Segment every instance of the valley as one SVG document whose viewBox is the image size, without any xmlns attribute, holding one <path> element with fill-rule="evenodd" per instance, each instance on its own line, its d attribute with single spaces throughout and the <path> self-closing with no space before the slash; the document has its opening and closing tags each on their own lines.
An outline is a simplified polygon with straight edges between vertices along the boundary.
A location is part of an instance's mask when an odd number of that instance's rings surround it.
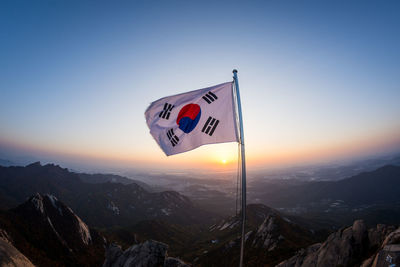
<svg viewBox="0 0 400 267">
<path fill-rule="evenodd" d="M 151 257 L 159 257 L 164 264 L 177 264 L 172 266 L 233 266 L 238 260 L 240 245 L 240 211 L 235 211 L 235 188 L 233 182 L 222 179 L 207 180 L 201 186 L 198 179 L 183 181 L 183 185 L 176 192 L 165 183 L 160 187 L 154 187 L 143 182 L 112 174 L 88 174 L 72 172 L 57 165 L 36 163 L 21 167 L 0 167 L 0 195 L 2 206 L 0 225 L 3 240 L 13 246 L 36 266 L 66 266 L 73 264 L 88 266 L 99 266 L 102 262 L 108 266 L 128 260 L 144 249 L 154 249 L 158 254 L 146 259 L 152 263 Z M 294 266 L 295 262 L 311 261 L 316 253 L 326 246 L 332 246 L 329 236 L 350 226 L 363 229 L 375 236 L 373 240 L 358 242 L 367 243 L 355 258 L 347 258 L 344 266 L 355 266 L 370 257 L 381 255 L 378 249 L 388 234 L 394 233 L 400 223 L 400 196 L 398 192 L 400 180 L 400 166 L 388 165 L 369 172 L 365 172 L 337 181 L 308 181 L 292 179 L 276 180 L 250 180 L 246 227 L 246 263 L 250 266 Z M 355 248 L 349 243 L 347 250 L 339 253 L 347 253 Z M 312 254 L 297 254 L 304 249 Z M 396 237 L 387 246 L 398 242 Z M 173 183 L 177 184 L 178 178 L 173 178 Z M 162 243 L 152 243 L 151 239 Z M 40 244 L 50 244 L 48 248 Z M 70 229 L 72 225 L 79 227 Z M 86 260 L 88 254 L 93 255 Z"/>
</svg>

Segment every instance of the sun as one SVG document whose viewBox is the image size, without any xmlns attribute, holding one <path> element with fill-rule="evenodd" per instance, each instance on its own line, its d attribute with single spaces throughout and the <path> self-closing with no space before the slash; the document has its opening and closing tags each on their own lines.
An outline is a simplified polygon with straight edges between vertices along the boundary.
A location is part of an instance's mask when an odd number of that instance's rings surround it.
<svg viewBox="0 0 400 267">
<path fill-rule="evenodd" d="M 226 164 L 227 162 L 227 160 L 226 159 L 222 159 L 221 163 L 222 161 L 222 164 Z"/>
</svg>

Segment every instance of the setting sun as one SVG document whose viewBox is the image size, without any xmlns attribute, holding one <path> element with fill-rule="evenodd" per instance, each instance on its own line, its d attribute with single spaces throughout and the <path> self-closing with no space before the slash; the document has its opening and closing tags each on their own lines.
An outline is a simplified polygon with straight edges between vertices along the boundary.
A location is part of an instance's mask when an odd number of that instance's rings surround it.
<svg viewBox="0 0 400 267">
<path fill-rule="evenodd" d="M 227 162 L 226 158 L 225 160 L 224 158 L 221 162 L 223 163 L 221 164 L 226 164 Z"/>
</svg>

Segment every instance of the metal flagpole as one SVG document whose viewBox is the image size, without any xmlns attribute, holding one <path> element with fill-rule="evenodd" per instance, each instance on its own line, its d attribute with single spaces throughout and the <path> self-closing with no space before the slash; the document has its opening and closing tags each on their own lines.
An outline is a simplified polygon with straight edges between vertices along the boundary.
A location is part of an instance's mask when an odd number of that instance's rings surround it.
<svg viewBox="0 0 400 267">
<path fill-rule="evenodd" d="M 243 125 L 241 105 L 238 80 L 237 74 L 237 70 L 235 68 L 233 71 L 233 76 L 235 85 L 237 101 L 240 129 L 240 142 L 241 150 L 242 172 L 242 227 L 241 240 L 240 261 L 240 265 L 238 266 L 242 267 L 243 265 L 244 254 L 245 238 L 245 230 L 246 208 L 246 174 L 245 153 L 244 136 Z"/>
</svg>

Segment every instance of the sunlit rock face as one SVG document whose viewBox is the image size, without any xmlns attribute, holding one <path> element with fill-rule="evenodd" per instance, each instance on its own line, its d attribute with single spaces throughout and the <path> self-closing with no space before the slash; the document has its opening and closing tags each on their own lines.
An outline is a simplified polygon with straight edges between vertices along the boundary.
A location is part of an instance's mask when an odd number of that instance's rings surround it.
<svg viewBox="0 0 400 267">
<path fill-rule="evenodd" d="M 19 251 L 14 247 L 9 239 L 11 239 L 10 238 L 6 231 L 0 229 L 0 267 L 12 267 L 16 266 L 27 267 L 34 267 L 34 265 Z"/>
<path fill-rule="evenodd" d="M 89 228 L 69 207 L 65 205 L 52 195 L 47 194 L 43 195 L 38 193 L 31 197 L 28 201 L 21 205 L 16 210 L 18 213 L 25 214 L 24 216 L 31 219 L 33 223 L 37 224 L 41 227 L 50 230 L 57 238 L 60 242 L 70 250 L 77 250 L 86 247 L 91 244 L 92 240 Z"/>
<path fill-rule="evenodd" d="M 105 239 L 96 231 L 91 229 L 67 206 L 52 195 L 36 193 L 16 208 L 0 213 L 0 238 L 6 240 L 28 258 L 34 265 L 43 266 L 99 266 L 104 260 L 104 249 Z"/>
<path fill-rule="evenodd" d="M 375 227 L 368 230 L 365 224 L 362 220 L 356 220 L 351 227 L 344 228 L 331 234 L 325 242 L 312 245 L 305 249 L 298 251 L 295 256 L 277 265 L 277 267 L 323 267 L 346 266 L 355 266 L 370 267 L 385 266 L 392 261 L 391 265 L 400 260 L 400 245 L 392 245 L 395 244 L 400 244 L 400 228 L 396 230 L 393 227 L 380 224 Z"/>
<path fill-rule="evenodd" d="M 315 241 L 313 232 L 297 223 L 292 217 L 289 218 L 274 209 L 261 204 L 248 204 L 246 214 L 246 226 L 245 235 L 246 253 L 247 257 L 245 260 L 245 266 L 262 266 L 266 265 L 271 266 L 290 256 L 303 247 L 314 243 Z M 201 266 L 235 266 L 239 260 L 241 239 L 240 233 L 241 225 L 241 214 L 224 219 L 208 228 L 210 235 L 214 238 L 210 239 L 211 249 L 201 255 L 195 263 Z"/>
</svg>

